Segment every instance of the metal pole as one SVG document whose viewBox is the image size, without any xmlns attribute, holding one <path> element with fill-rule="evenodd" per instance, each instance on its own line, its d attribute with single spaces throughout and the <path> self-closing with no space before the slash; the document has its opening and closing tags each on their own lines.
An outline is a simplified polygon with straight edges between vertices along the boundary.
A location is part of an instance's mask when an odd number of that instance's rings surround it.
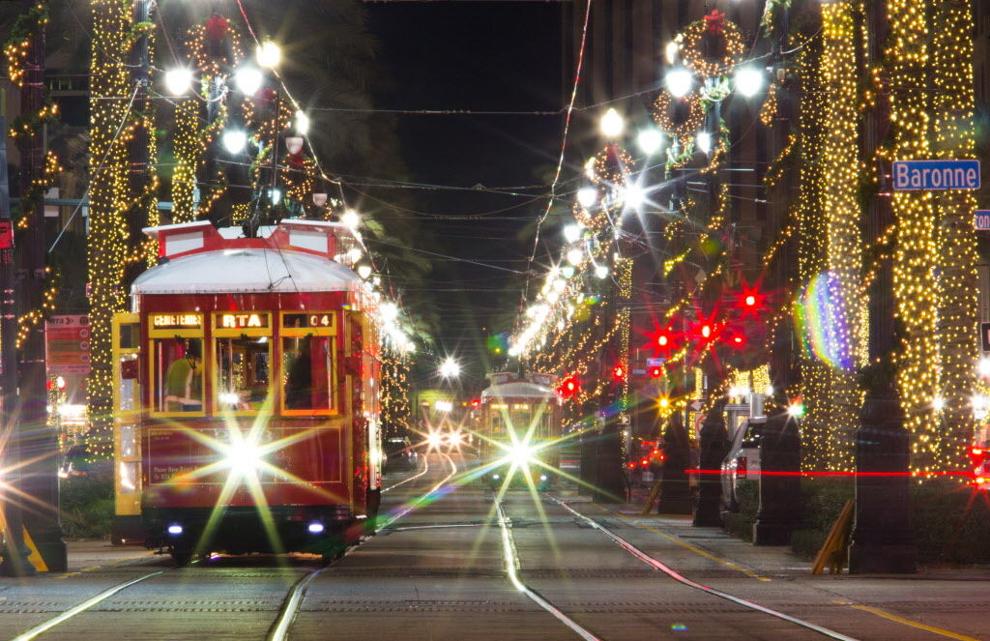
<svg viewBox="0 0 990 641">
<path fill-rule="evenodd" d="M 0 238 L 4 239 L 0 247 L 0 385 L 2 389 L 0 415 L 2 467 L 5 471 L 3 495 L 0 499 L 0 506 L 3 510 L 4 533 L 3 561 L 0 565 L 0 574 L 7 576 L 19 576 L 33 572 L 33 568 L 28 562 L 22 534 L 23 526 L 21 506 L 14 498 L 19 482 L 20 475 L 17 467 L 20 461 L 19 441 L 17 437 L 17 422 L 14 410 L 17 404 L 17 354 L 14 338 L 17 334 L 17 320 L 15 304 L 15 293 L 13 231 L 10 207 L 6 145 L 6 133 L 0 136 L 0 229 Z M 0 131 L 7 132 L 6 118 L 0 114 Z"/>
</svg>

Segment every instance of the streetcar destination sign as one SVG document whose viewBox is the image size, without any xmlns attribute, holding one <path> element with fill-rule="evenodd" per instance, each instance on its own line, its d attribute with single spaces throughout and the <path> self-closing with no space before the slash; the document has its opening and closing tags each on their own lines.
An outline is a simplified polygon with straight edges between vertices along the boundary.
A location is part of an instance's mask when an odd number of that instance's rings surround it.
<svg viewBox="0 0 990 641">
<path fill-rule="evenodd" d="M 893 166 L 893 186 L 895 191 L 937 191 L 960 190 L 978 190 L 981 186 L 980 162 L 976 160 L 918 160 L 916 161 L 894 161 Z"/>
</svg>

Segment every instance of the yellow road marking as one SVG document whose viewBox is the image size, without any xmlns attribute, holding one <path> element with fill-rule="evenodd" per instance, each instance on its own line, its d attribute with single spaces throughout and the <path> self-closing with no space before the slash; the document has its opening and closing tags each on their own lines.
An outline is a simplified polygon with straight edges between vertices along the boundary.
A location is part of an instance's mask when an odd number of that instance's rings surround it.
<svg viewBox="0 0 990 641">
<path fill-rule="evenodd" d="M 762 575 L 732 561 L 719 556 L 686 541 L 680 538 L 653 527 L 640 524 L 630 520 L 626 516 L 620 517 L 635 527 L 646 530 L 659 535 L 670 542 L 674 543 L 704 558 L 711 560 L 759 581 L 770 582 L 770 578 Z"/>
<path fill-rule="evenodd" d="M 929 632 L 959 641 L 980 641 L 980 639 L 934 626 L 929 625 L 903 617 L 879 608 L 854 603 L 851 607 L 900 624 Z"/>
</svg>

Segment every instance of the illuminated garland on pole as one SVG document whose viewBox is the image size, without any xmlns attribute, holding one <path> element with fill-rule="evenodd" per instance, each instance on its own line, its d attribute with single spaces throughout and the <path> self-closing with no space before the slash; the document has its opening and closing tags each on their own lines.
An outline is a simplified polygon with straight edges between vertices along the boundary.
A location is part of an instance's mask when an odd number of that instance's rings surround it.
<svg viewBox="0 0 990 641">
<path fill-rule="evenodd" d="M 173 140 L 173 149 L 175 161 L 171 185 L 172 197 L 172 223 L 192 222 L 197 218 L 194 208 L 194 197 L 196 186 L 197 174 L 206 150 L 200 123 L 199 103 L 197 99 L 193 98 L 179 101 L 175 108 L 175 132 Z"/>
<path fill-rule="evenodd" d="M 943 408 L 942 424 L 930 423 L 921 426 L 929 440 L 923 458 L 916 459 L 916 466 L 925 471 L 968 469 L 967 447 L 972 439 L 974 425 L 971 399 L 976 383 L 974 368 L 977 356 L 978 286 L 976 267 L 978 258 L 973 220 L 976 200 L 971 191 L 939 193 L 935 198 L 937 217 L 937 253 L 940 263 L 938 314 L 942 375 L 940 383 Z M 976 158 L 974 113 L 975 109 L 973 42 L 974 25 L 971 2 L 963 0 L 938 0 L 933 13 L 932 73 L 935 89 L 932 93 L 933 128 L 935 157 L 945 159 Z"/>
<path fill-rule="evenodd" d="M 92 0 L 92 55 L 90 69 L 90 93 L 91 97 L 89 230 L 87 247 L 91 335 L 90 339 L 91 371 L 87 384 L 90 416 L 93 430 L 98 438 L 108 434 L 112 423 L 112 361 L 111 324 L 114 313 L 126 309 L 126 293 L 123 287 L 124 267 L 129 239 L 125 213 L 129 205 L 127 144 L 124 131 L 135 95 L 126 61 L 129 50 L 129 35 L 132 22 L 131 3 L 123 0 Z M 103 446 L 109 451 L 109 438 L 107 442 Z"/>
<path fill-rule="evenodd" d="M 828 469 L 851 470 L 854 466 L 854 431 L 858 427 L 863 395 L 854 374 L 864 358 L 861 327 L 866 323 L 861 302 L 866 299 L 861 288 L 862 255 L 861 210 L 858 200 L 859 178 L 861 167 L 858 140 L 858 75 L 853 8 L 849 0 L 822 5 L 823 37 L 820 78 L 823 94 L 822 144 L 820 162 L 820 213 L 825 217 L 826 261 L 828 280 L 826 322 L 830 327 L 828 385 L 826 423 L 828 431 L 827 458 Z"/>
<path fill-rule="evenodd" d="M 932 195 L 927 192 L 894 192 L 893 209 L 896 225 L 896 249 L 893 270 L 896 319 L 903 331 L 897 378 L 900 400 L 906 416 L 905 427 L 912 435 L 912 469 L 929 469 L 937 458 L 941 445 L 940 429 L 934 415 L 933 406 L 937 394 L 940 363 L 937 339 L 936 314 L 938 307 L 937 289 L 932 284 L 936 267 L 935 260 L 939 249 L 935 239 L 933 222 L 935 218 Z M 929 45 L 931 37 L 927 22 L 928 0 L 888 0 L 887 10 L 890 32 L 885 55 L 890 76 L 890 117 L 893 134 L 893 159 L 898 160 L 916 160 L 930 158 Z"/>
</svg>

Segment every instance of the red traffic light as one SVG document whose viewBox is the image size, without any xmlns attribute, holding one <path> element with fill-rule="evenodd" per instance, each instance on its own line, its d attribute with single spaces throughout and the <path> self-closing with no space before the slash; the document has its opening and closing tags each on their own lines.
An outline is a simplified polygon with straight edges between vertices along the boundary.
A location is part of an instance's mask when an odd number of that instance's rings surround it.
<svg viewBox="0 0 990 641">
<path fill-rule="evenodd" d="M 652 378 L 661 378 L 663 375 L 663 368 L 658 366 L 653 367 L 649 368 L 649 376 Z"/>
<path fill-rule="evenodd" d="M 563 399 L 569 399 L 575 396 L 580 391 L 580 381 L 576 376 L 570 375 L 563 379 L 557 390 L 559 396 Z"/>
<path fill-rule="evenodd" d="M 612 370 L 612 375 L 613 379 L 617 382 L 624 382 L 627 378 L 627 372 L 624 366 L 620 364 L 615 366 Z"/>
</svg>

